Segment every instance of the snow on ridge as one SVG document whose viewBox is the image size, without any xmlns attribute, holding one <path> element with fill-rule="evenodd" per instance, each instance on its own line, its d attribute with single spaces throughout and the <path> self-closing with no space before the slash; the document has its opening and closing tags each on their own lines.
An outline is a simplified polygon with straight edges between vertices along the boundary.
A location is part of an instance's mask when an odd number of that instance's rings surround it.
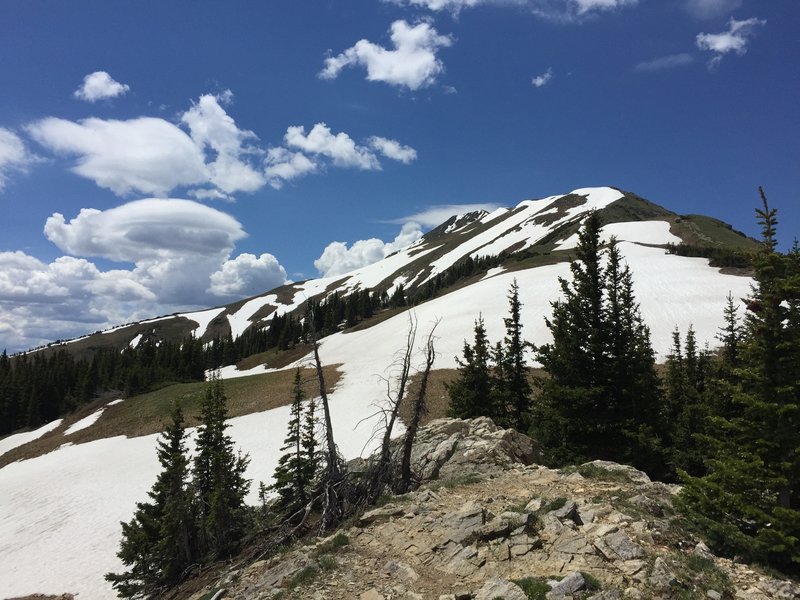
<svg viewBox="0 0 800 600">
<path fill-rule="evenodd" d="M 621 222 L 604 225 L 601 229 L 601 239 L 607 241 L 614 235 L 620 242 L 624 241 L 642 244 L 662 245 L 670 243 L 682 243 L 681 239 L 670 232 L 670 224 L 665 221 L 639 221 L 635 222 Z M 577 232 L 557 244 L 555 249 L 560 250 L 572 249 L 578 246 L 579 236 Z"/>
<path fill-rule="evenodd" d="M 597 209 L 604 208 L 610 204 L 624 197 L 624 193 L 618 190 L 608 187 L 588 187 L 574 190 L 569 194 L 585 196 L 592 209 Z"/>
<path fill-rule="evenodd" d="M 205 334 L 210 322 L 225 310 L 224 306 L 200 311 L 180 314 L 179 317 L 184 317 L 192 321 L 194 321 L 199 325 L 193 330 L 192 334 L 195 339 L 200 339 Z"/>
<path fill-rule="evenodd" d="M 6 437 L 0 440 L 0 456 L 8 452 L 13 449 L 28 443 L 59 427 L 64 419 L 57 419 L 32 431 L 13 434 Z"/>
<path fill-rule="evenodd" d="M 69 427 L 68 427 L 64 433 L 65 436 L 71 435 L 81 430 L 88 428 L 96 422 L 104 412 L 105 408 L 101 408 L 86 417 L 74 423 Z"/>
<path fill-rule="evenodd" d="M 487 223 L 492 221 L 509 212 L 509 208 L 501 207 L 483 216 L 479 221 L 481 223 Z"/>
<path fill-rule="evenodd" d="M 433 269 L 426 281 L 450 267 L 463 257 L 474 253 L 481 248 L 505 236 L 508 232 L 521 225 L 543 208 L 547 206 L 561 196 L 556 196 L 538 200 L 527 200 L 520 203 L 515 210 L 515 214 L 511 215 L 479 234 L 461 243 L 454 249 L 431 263 Z"/>
<path fill-rule="evenodd" d="M 272 294 L 267 295 L 254 298 L 244 303 L 235 313 L 227 315 L 230 326 L 232 339 L 234 339 L 242 335 L 247 328 L 253 323 L 250 320 L 252 316 L 262 308 L 268 304 L 276 304 L 278 295 Z"/>
</svg>

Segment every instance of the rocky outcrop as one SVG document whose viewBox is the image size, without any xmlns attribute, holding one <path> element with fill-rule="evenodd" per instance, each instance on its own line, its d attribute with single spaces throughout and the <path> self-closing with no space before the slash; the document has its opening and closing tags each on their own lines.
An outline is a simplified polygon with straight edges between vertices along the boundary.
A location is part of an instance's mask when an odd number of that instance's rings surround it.
<svg viewBox="0 0 800 600">
<path fill-rule="evenodd" d="M 493 473 L 519 464 L 528 465 L 535 463 L 540 458 L 536 443 L 531 438 L 512 429 L 504 429 L 497 426 L 487 416 L 473 419 L 436 419 L 418 432 L 412 454 L 412 463 L 415 467 L 415 472 L 422 481 L 445 480 L 471 475 Z"/>
<path fill-rule="evenodd" d="M 800 585 L 773 579 L 747 566 L 716 557 L 701 542 L 682 529 L 671 504 L 678 487 L 651 482 L 645 474 L 623 465 L 596 461 L 563 472 L 528 463 L 537 454 L 533 442 L 517 433 L 498 429 L 487 418 L 470 421 L 440 420 L 421 432 L 416 464 L 431 477 L 438 473 L 440 479 L 362 515 L 356 524 L 338 533 L 347 543 L 332 544 L 333 537 L 301 547 L 223 578 L 227 598 L 242 600 L 270 598 L 279 594 L 285 599 L 380 599 L 522 600 L 526 598 L 611 600 L 629 598 L 708 598 L 754 600 L 800 598 Z"/>
</svg>

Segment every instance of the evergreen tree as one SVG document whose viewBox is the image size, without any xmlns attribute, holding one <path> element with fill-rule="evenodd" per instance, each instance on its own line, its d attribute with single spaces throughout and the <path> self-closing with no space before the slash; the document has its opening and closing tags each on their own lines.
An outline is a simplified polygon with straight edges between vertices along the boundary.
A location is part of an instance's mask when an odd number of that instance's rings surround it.
<svg viewBox="0 0 800 600">
<path fill-rule="evenodd" d="M 521 303 L 519 299 L 519 287 L 515 278 L 512 284 L 508 295 L 509 305 L 509 317 L 504 319 L 506 334 L 502 350 L 498 350 L 497 367 L 501 368 L 504 386 L 502 407 L 508 415 L 508 421 L 510 425 L 520 431 L 527 431 L 529 424 L 529 414 L 531 398 L 531 388 L 528 376 L 529 370 L 526 364 L 525 352 L 530 347 L 530 343 L 525 342 L 522 335 L 521 310 Z"/>
<path fill-rule="evenodd" d="M 762 248 L 755 259 L 755 284 L 748 305 L 743 337 L 738 345 L 740 365 L 734 372 L 730 413 L 715 418 L 715 430 L 704 438 L 708 445 L 707 475 L 701 478 L 685 477 L 685 485 L 680 500 L 693 519 L 706 533 L 717 550 L 768 563 L 789 573 L 800 574 L 800 344 L 797 314 L 800 291 L 796 255 L 778 253 L 775 235 L 776 215 L 760 189 L 764 208 L 756 211 L 762 230 Z"/>
<path fill-rule="evenodd" d="M 201 425 L 198 429 L 193 471 L 193 486 L 197 504 L 200 534 L 200 545 L 203 558 L 212 559 L 230 554 L 245 535 L 247 524 L 247 513 L 244 501 L 250 482 L 243 476 L 250 459 L 234 452 L 232 439 L 225 432 L 228 426 L 225 422 L 227 417 L 226 400 L 221 379 L 214 377 L 207 387 L 201 410 Z"/>
<path fill-rule="evenodd" d="M 534 406 L 532 432 L 545 449 L 548 461 L 555 464 L 599 458 L 631 463 L 652 473 L 663 470 L 662 454 L 657 433 L 660 400 L 653 352 L 650 343 L 649 330 L 642 320 L 633 291 L 632 276 L 627 266 L 623 266 L 616 242 L 612 239 L 607 252 L 607 267 L 603 268 L 599 217 L 592 212 L 579 233 L 577 257 L 571 264 L 572 280 L 560 279 L 563 299 L 552 303 L 553 313 L 546 323 L 553 336 L 553 342 L 538 349 L 538 357 L 549 376 L 538 381 L 542 392 Z"/>
<path fill-rule="evenodd" d="M 300 370 L 298 367 L 295 372 L 293 391 L 293 401 L 291 406 L 287 437 L 281 450 L 284 454 L 280 457 L 274 475 L 275 482 L 271 487 L 278 495 L 277 508 L 284 513 L 290 514 L 308 502 L 310 488 L 315 472 L 316 445 L 314 434 L 313 403 L 309 406 L 311 418 L 303 419 L 303 406 L 302 402 L 304 397 Z"/>
<path fill-rule="evenodd" d="M 122 524 L 123 534 L 118 556 L 130 570 L 120 574 L 108 573 L 106 578 L 123 598 L 139 598 L 158 597 L 160 591 L 178 582 L 194 562 L 194 554 L 196 535 L 194 524 L 193 503 L 187 484 L 188 470 L 188 458 L 185 444 L 184 421 L 180 406 L 176 404 L 173 410 L 170 424 L 158 442 L 157 453 L 162 470 L 149 493 L 150 501 L 137 503 L 137 509 L 131 521 Z"/>
<path fill-rule="evenodd" d="M 491 391 L 489 357 L 490 352 L 482 315 L 475 321 L 474 332 L 474 342 L 471 347 L 465 340 L 463 352 L 463 360 L 456 358 L 459 368 L 459 374 L 456 380 L 446 386 L 450 400 L 449 414 L 453 417 L 462 418 L 471 418 L 485 415 L 492 416 L 495 412 L 490 405 L 492 396 Z"/>
</svg>

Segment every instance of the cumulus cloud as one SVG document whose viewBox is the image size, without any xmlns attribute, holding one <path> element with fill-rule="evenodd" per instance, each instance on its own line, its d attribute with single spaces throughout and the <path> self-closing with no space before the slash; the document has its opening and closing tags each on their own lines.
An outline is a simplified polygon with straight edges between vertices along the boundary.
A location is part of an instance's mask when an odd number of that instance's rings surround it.
<svg viewBox="0 0 800 600">
<path fill-rule="evenodd" d="M 374 263 L 407 246 L 423 236 L 419 223 L 408 222 L 403 225 L 401 230 L 393 241 L 388 243 L 376 238 L 356 241 L 350 246 L 342 242 L 332 242 L 324 250 L 321 256 L 313 264 L 324 277 L 340 275 Z"/>
<path fill-rule="evenodd" d="M 106 71 L 96 71 L 85 76 L 82 84 L 73 94 L 76 98 L 93 103 L 99 100 L 117 97 L 125 94 L 131 89 L 128 85 L 117 82 Z"/>
<path fill-rule="evenodd" d="M 413 25 L 402 19 L 391 24 L 390 36 L 394 49 L 388 49 L 365 39 L 359 40 L 356 44 L 337 55 L 326 58 L 324 68 L 319 75 L 322 79 L 335 79 L 345 67 L 360 66 L 366 68 L 368 81 L 378 81 L 412 90 L 416 90 L 433 84 L 444 69 L 443 63 L 437 58 L 437 52 L 442 48 L 452 45 L 453 41 L 452 37 L 439 34 L 433 26 L 424 21 Z"/>
<path fill-rule="evenodd" d="M 8 129 L 0 127 L 0 192 L 4 189 L 10 172 L 15 171 L 22 172 L 26 172 L 30 166 L 38 159 L 28 151 L 22 139 L 12 131 Z"/>
<path fill-rule="evenodd" d="M 381 165 L 376 152 L 390 159 L 409 164 L 416 159 L 416 150 L 397 141 L 379 136 L 372 136 L 366 141 L 366 145 L 359 144 L 344 132 L 333 133 L 325 123 L 316 123 L 308 133 L 304 126 L 288 126 L 284 139 L 284 146 L 270 148 L 265 159 L 267 180 L 273 188 L 280 189 L 285 182 L 311 173 L 320 171 L 328 164 L 342 168 L 354 168 L 364 170 L 381 170 Z"/>
<path fill-rule="evenodd" d="M 230 297 L 243 297 L 255 295 L 282 285 L 287 282 L 287 274 L 284 268 L 273 255 L 266 253 L 262 254 L 258 257 L 249 253 L 243 253 L 234 259 L 226 261 L 221 268 L 210 276 L 210 283 L 209 292 L 217 296 Z"/>
<path fill-rule="evenodd" d="M 373 136 L 368 140 L 371 147 L 389 159 L 398 161 L 404 164 L 409 164 L 417 159 L 417 153 L 415 149 L 401 144 L 395 140 L 385 138 L 377 136 Z"/>
<path fill-rule="evenodd" d="M 208 178 L 202 154 L 189 136 L 177 126 L 162 119 L 145 117 L 125 121 L 91 118 L 76 122 L 51 117 L 30 124 L 26 129 L 36 141 L 52 151 L 67 155 L 78 155 L 77 163 L 72 170 L 76 174 L 94 181 L 97 185 L 111 190 L 119 196 L 135 192 L 164 195 L 177 186 L 206 183 Z"/>
<path fill-rule="evenodd" d="M 551 81 L 553 76 L 553 72 L 552 68 L 548 68 L 545 72 L 535 77 L 531 81 L 532 85 L 538 88 L 542 87 L 546 85 Z"/>
<path fill-rule="evenodd" d="M 700 19 L 708 19 L 718 17 L 730 13 L 741 6 L 743 0 L 686 0 L 684 7 L 693 16 Z"/>
<path fill-rule="evenodd" d="M 697 47 L 702 50 L 711 51 L 713 55 L 708 64 L 710 68 L 716 67 L 726 54 L 733 53 L 740 55 L 745 54 L 751 37 L 755 35 L 757 27 L 765 25 L 767 20 L 752 18 L 740 21 L 733 18 L 729 20 L 728 31 L 715 34 L 701 33 L 697 35 L 696 40 Z"/>
<path fill-rule="evenodd" d="M 220 102 L 228 103 L 232 102 L 232 93 L 228 90 L 218 96 L 209 94 L 203 95 L 180 119 L 189 129 L 191 138 L 202 152 L 210 152 L 213 156 L 207 164 L 209 180 L 219 189 L 229 194 L 239 191 L 250 192 L 256 191 L 265 185 L 266 181 L 265 175 L 246 161 L 246 157 L 263 155 L 263 150 L 250 143 L 259 140 L 252 131 L 239 129 L 233 120 L 221 106 Z"/>
<path fill-rule="evenodd" d="M 155 312 L 136 313 L 140 310 L 153 311 L 157 305 L 156 295 L 135 279 L 131 271 L 117 270 L 102 272 L 92 263 L 84 259 L 67 256 L 62 256 L 47 264 L 21 251 L 12 252 L 0 252 L 0 347 L 16 350 L 30 348 L 55 339 L 71 338 L 110 324 L 131 321 L 134 314 L 138 318 L 152 316 Z"/>
<path fill-rule="evenodd" d="M 333 134 L 328 126 L 324 123 L 317 123 L 306 135 L 304 126 L 288 126 L 284 139 L 287 146 L 291 148 L 296 148 L 310 154 L 319 154 L 332 159 L 334 165 L 341 167 L 353 167 L 365 170 L 375 170 L 380 169 L 380 165 L 375 155 L 367 148 L 357 145 L 351 137 L 345 132 Z"/>
<path fill-rule="evenodd" d="M 231 256 L 235 243 L 246 235 L 240 223 L 229 215 L 193 201 L 178 199 L 146 199 L 128 203 L 108 210 L 84 209 L 69 222 L 57 212 L 46 221 L 45 235 L 65 254 L 48 264 L 22 252 L 0 252 L 0 346 L 20 349 L 37 345 L 48 340 L 72 337 L 97 329 L 162 314 L 212 305 L 222 296 L 229 298 L 257 294 L 286 282 L 286 271 L 271 254 Z M 125 264 L 120 268 L 103 271 L 86 257 L 99 257 Z"/>
<path fill-rule="evenodd" d="M 164 196 L 177 187 L 210 184 L 226 196 L 236 192 L 252 192 L 264 186 L 267 180 L 260 165 L 264 152 L 256 146 L 257 138 L 253 132 L 239 129 L 220 103 L 230 102 L 232 95 L 229 91 L 219 95 L 203 95 L 181 117 L 181 123 L 188 129 L 188 133 L 175 124 L 160 118 L 145 117 L 128 120 L 107 120 L 91 118 L 76 122 L 52 117 L 29 124 L 26 129 L 36 141 L 53 152 L 78 157 L 72 171 L 121 196 L 136 192 Z"/>
<path fill-rule="evenodd" d="M 652 72 L 675 68 L 688 65 L 694 63 L 694 57 L 688 53 L 679 53 L 656 58 L 638 63 L 633 69 L 638 72 Z"/>
<path fill-rule="evenodd" d="M 443 223 L 453 216 L 484 210 L 490 212 L 495 210 L 500 206 L 497 204 L 485 203 L 483 204 L 459 204 L 437 205 L 420 212 L 390 221 L 392 223 L 403 223 L 412 222 L 417 223 L 426 228 L 430 228 L 435 227 Z"/>
<path fill-rule="evenodd" d="M 281 147 L 269 148 L 266 159 L 266 173 L 270 185 L 276 189 L 280 189 L 285 182 L 313 172 L 317 170 L 317 164 L 301 152 L 293 152 Z"/>
</svg>

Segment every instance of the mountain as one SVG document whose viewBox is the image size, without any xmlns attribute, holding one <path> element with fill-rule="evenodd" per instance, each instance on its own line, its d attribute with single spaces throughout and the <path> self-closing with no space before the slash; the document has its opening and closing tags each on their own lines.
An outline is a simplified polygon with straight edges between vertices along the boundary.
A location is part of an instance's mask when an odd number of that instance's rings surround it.
<svg viewBox="0 0 800 600">
<path fill-rule="evenodd" d="M 604 236 L 617 236 L 620 248 L 633 273 L 635 290 L 657 354 L 663 358 L 670 348 L 673 329 L 694 326 L 699 342 L 714 345 L 727 294 L 740 299 L 748 294 L 751 282 L 745 269 L 711 267 L 708 257 L 737 266 L 738 253 L 754 248 L 756 243 L 714 218 L 678 215 L 634 195 L 612 188 L 583 188 L 565 195 L 521 202 L 516 208 L 456 215 L 407 248 L 352 273 L 289 284 L 256 297 L 202 311 L 165 316 L 119 327 L 40 350 L 46 352 L 61 347 L 84 357 L 101 348 L 123 348 L 148 340 L 179 340 L 191 335 L 210 343 L 216 336 L 240 336 L 250 329 L 265 326 L 277 315 L 302 314 L 305 302 L 367 290 L 390 299 L 401 287 L 412 306 L 383 309 L 352 327 L 342 326 L 321 341 L 321 361 L 337 371 L 331 399 L 336 440 L 345 457 L 357 456 L 373 447 L 374 414 L 385 395 L 397 351 L 403 349 L 412 314 L 422 336 L 436 321 L 437 369 L 453 368 L 479 314 L 483 316 L 490 341 L 499 340 L 505 332 L 502 320 L 507 311 L 506 293 L 515 278 L 519 285 L 526 339 L 538 345 L 549 340 L 544 318 L 551 313 L 550 302 L 559 296 L 558 277 L 570 277 L 568 264 L 582 220 L 593 210 L 605 221 Z M 0 593 L 2 597 L 35 593 L 79 593 L 86 598 L 114 597 L 101 575 L 122 568 L 115 554 L 120 538 L 119 521 L 130 519 L 136 500 L 143 500 L 158 471 L 153 430 L 135 428 L 135 422 L 158 415 L 157 408 L 169 403 L 157 393 L 108 403 L 108 399 L 33 432 L 16 434 L 0 440 L 0 465 L 7 458 L 27 458 L 0 467 Z M 257 402 L 289 367 L 303 362 L 302 350 L 265 369 L 261 355 L 219 370 L 245 406 L 230 421 L 232 438 L 252 457 L 247 476 L 255 481 L 249 501 L 256 502 L 257 482 L 271 477 L 289 414 L 286 405 L 264 412 Z M 680 246 L 668 254 L 668 244 Z"/>
</svg>

